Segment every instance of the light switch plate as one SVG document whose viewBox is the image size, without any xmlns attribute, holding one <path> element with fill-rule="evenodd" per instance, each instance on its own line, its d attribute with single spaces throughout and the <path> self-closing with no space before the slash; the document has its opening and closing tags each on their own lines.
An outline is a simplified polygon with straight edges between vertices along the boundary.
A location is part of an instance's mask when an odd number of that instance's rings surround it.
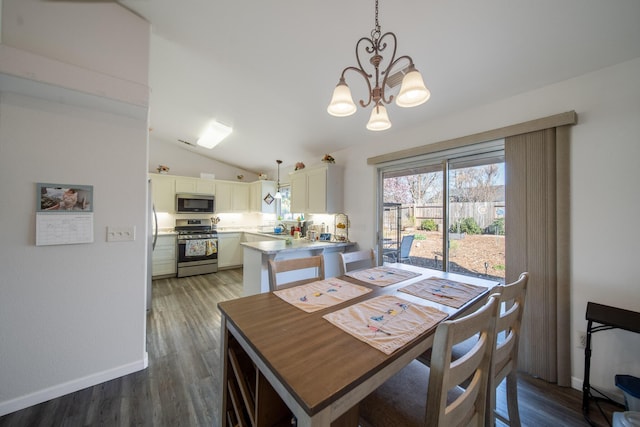
<svg viewBox="0 0 640 427">
<path fill-rule="evenodd" d="M 135 226 L 107 226 L 107 242 L 122 241 L 135 241 Z"/>
</svg>

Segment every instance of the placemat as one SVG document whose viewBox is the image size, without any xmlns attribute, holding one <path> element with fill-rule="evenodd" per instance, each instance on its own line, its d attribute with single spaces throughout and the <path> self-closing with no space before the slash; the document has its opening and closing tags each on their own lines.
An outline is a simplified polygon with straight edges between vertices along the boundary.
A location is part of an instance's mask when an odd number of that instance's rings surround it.
<svg viewBox="0 0 640 427">
<path fill-rule="evenodd" d="M 425 299 L 455 308 L 459 308 L 488 289 L 488 288 L 435 277 L 430 277 L 398 289 L 400 291 Z"/>
<path fill-rule="evenodd" d="M 392 295 L 382 295 L 322 316 L 328 321 L 351 335 L 388 355 L 431 328 L 447 317 L 447 314 L 432 307 L 428 307 L 413 303 Z"/>
<path fill-rule="evenodd" d="M 421 274 L 414 272 L 390 267 L 381 266 L 377 267 L 353 271 L 346 274 L 347 276 L 378 286 L 383 287 L 419 276 Z"/>
<path fill-rule="evenodd" d="M 366 287 L 347 282 L 336 278 L 332 278 L 280 290 L 274 291 L 274 294 L 289 303 L 307 312 L 312 312 L 341 303 L 372 291 Z"/>
</svg>

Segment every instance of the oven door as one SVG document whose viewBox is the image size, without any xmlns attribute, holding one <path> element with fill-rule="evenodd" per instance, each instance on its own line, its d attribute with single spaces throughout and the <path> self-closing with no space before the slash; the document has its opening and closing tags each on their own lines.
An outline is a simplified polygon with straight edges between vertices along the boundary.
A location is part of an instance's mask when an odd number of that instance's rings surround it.
<svg viewBox="0 0 640 427">
<path fill-rule="evenodd" d="M 186 239 L 182 239 L 178 238 L 178 264 L 191 262 L 210 261 L 217 261 L 218 255 L 218 238 Z"/>
</svg>

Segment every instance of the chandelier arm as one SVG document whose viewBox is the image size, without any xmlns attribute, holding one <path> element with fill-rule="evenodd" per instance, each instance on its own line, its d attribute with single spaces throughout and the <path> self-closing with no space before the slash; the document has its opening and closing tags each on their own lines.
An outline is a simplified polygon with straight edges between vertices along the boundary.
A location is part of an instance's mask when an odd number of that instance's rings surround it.
<svg viewBox="0 0 640 427">
<path fill-rule="evenodd" d="M 359 47 L 362 42 L 367 42 L 370 46 L 364 46 L 365 51 L 369 54 L 377 52 L 377 47 L 374 41 L 370 38 L 366 37 L 362 37 L 356 44 L 355 50 L 356 58 L 359 67 L 367 76 L 367 78 L 371 78 L 373 75 L 366 73 L 361 61 Z"/>
<path fill-rule="evenodd" d="M 353 66 L 349 66 L 344 69 L 341 74 L 341 79 L 345 79 L 345 73 L 348 71 L 353 71 L 359 74 L 364 79 L 367 84 L 367 92 L 369 95 L 368 99 L 366 103 L 361 99 L 358 103 L 363 107 L 367 107 L 372 101 L 372 91 L 371 84 L 369 79 L 371 76 L 364 71 L 364 69 Z"/>
<path fill-rule="evenodd" d="M 384 78 L 382 84 L 382 100 L 385 104 L 389 104 L 394 100 L 394 95 L 390 95 L 388 99 L 386 98 L 385 93 L 385 89 L 387 80 L 393 68 L 400 62 L 405 59 L 409 61 L 409 67 L 414 65 L 413 61 L 411 57 L 407 55 L 404 55 L 394 60 L 383 72 Z"/>
</svg>

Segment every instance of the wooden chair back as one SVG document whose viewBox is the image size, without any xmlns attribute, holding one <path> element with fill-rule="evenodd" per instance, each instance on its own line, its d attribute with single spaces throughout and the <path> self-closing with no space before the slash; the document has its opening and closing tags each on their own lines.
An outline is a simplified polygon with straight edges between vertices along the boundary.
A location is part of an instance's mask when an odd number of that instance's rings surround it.
<svg viewBox="0 0 640 427">
<path fill-rule="evenodd" d="M 376 265 L 375 255 L 373 249 L 364 250 L 353 252 L 340 253 L 342 264 L 342 273 L 345 274 L 350 271 L 349 268 L 357 263 L 357 268 L 368 268 L 375 267 Z"/>
<path fill-rule="evenodd" d="M 319 280 L 325 279 L 324 266 L 324 259 L 322 255 L 303 258 L 299 258 L 282 260 L 269 260 L 268 266 L 269 274 L 269 281 L 270 291 L 291 287 Z M 293 272 L 298 270 L 307 270 L 309 271 L 299 273 L 307 276 L 302 279 L 292 280 L 287 281 L 286 277 L 282 277 L 284 273 L 290 273 L 289 278 L 296 276 Z M 279 281 L 280 277 L 284 280 Z"/>
<path fill-rule="evenodd" d="M 512 426 L 520 426 L 519 413 L 517 403 L 517 379 L 516 374 L 517 368 L 519 340 L 521 324 L 525 304 L 526 290 L 529 274 L 525 272 L 519 276 L 518 280 L 503 287 L 500 298 L 500 303 L 503 308 L 496 322 L 496 332 L 497 342 L 493 357 L 492 373 L 489 384 L 488 415 L 488 426 L 494 426 L 496 416 L 505 423 Z M 507 377 L 507 406 L 509 418 L 507 419 L 495 412 L 496 404 L 496 387 Z"/>
<path fill-rule="evenodd" d="M 458 426 L 463 425 L 484 426 L 486 421 L 487 395 L 491 364 L 495 343 L 496 320 L 499 308 L 499 297 L 493 294 L 485 305 L 475 312 L 456 320 L 442 322 L 437 328 L 434 340 L 427 396 L 425 420 L 427 426 Z M 477 342 L 462 358 L 452 361 L 451 354 L 453 346 L 470 338 L 475 335 L 478 337 Z M 452 402 L 448 402 L 448 392 L 466 381 L 470 381 L 468 385 Z"/>
</svg>

